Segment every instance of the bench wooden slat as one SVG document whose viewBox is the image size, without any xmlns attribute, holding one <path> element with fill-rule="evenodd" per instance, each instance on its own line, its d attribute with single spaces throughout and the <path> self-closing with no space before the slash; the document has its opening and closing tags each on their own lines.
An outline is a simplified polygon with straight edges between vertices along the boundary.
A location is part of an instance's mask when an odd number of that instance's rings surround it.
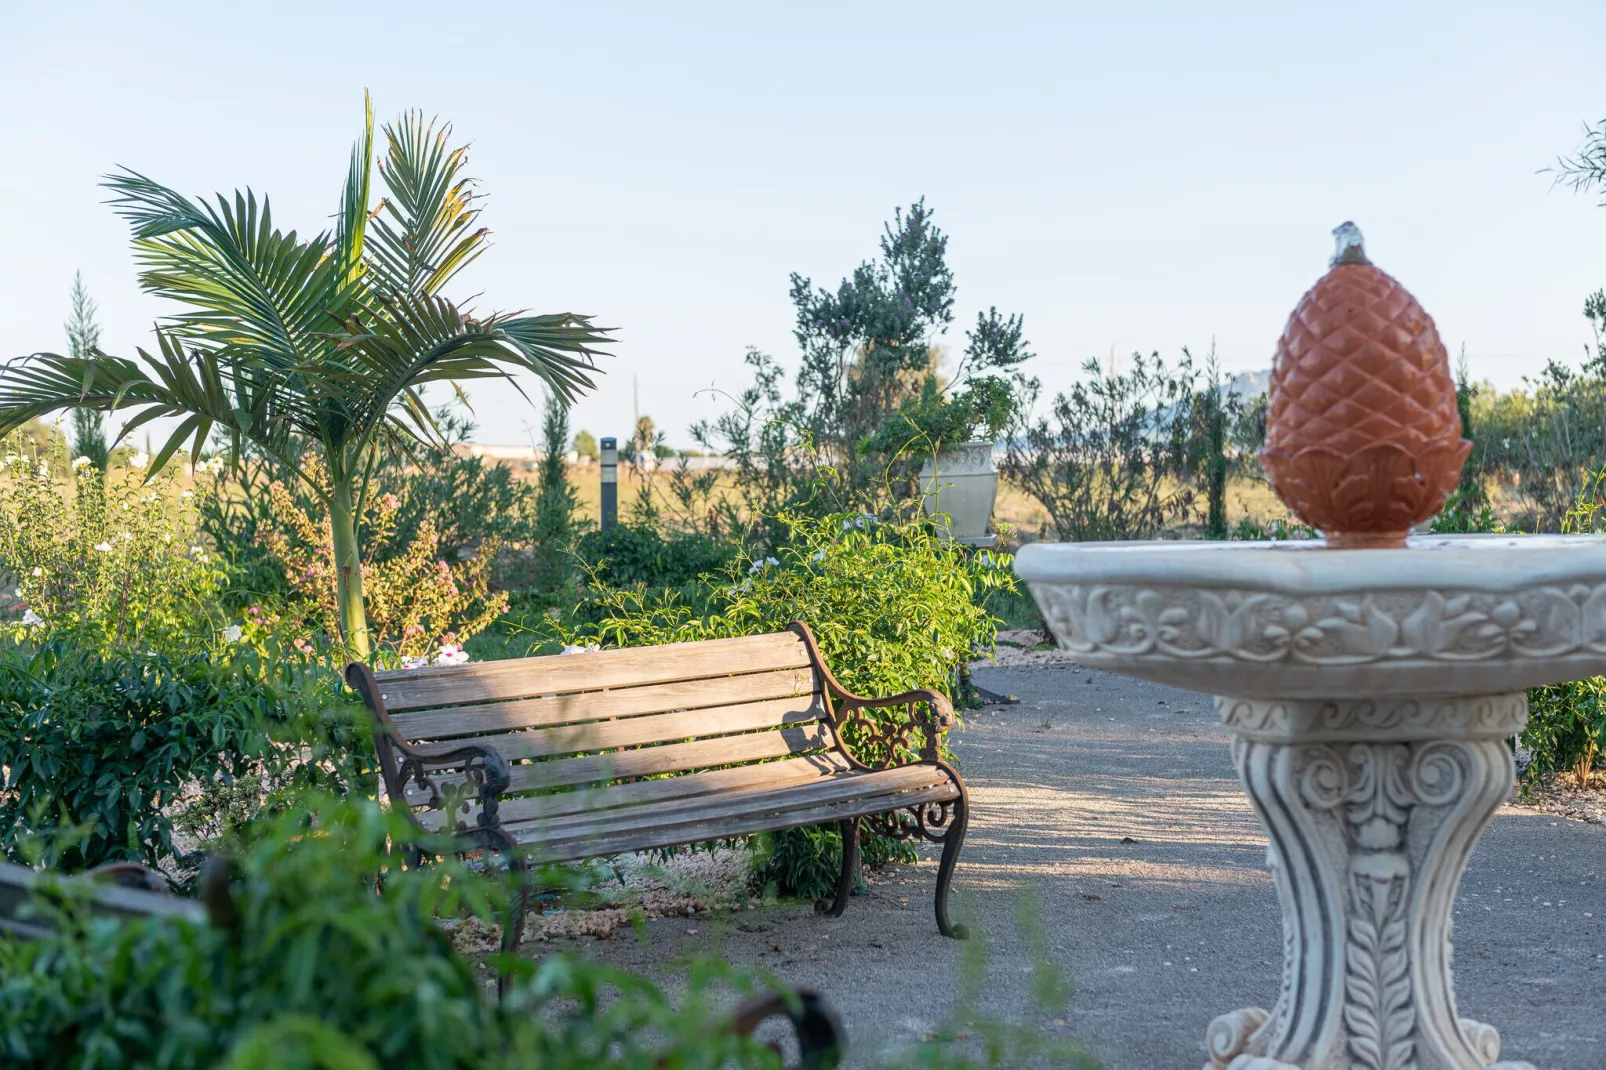
<svg viewBox="0 0 1606 1070">
<path fill-rule="evenodd" d="M 511 769 L 510 793 L 604 782 L 617 779 L 681 772 L 705 767 L 731 765 L 821 751 L 833 745 L 834 738 L 829 728 L 819 721 L 789 728 L 610 752 L 605 754 L 517 764 Z M 435 780 L 444 787 L 463 782 L 460 774 L 436 776 Z M 409 804 L 422 805 L 428 797 L 415 789 L 408 793 Z"/>
<path fill-rule="evenodd" d="M 155 917 L 177 918 L 197 924 L 206 924 L 207 918 L 204 907 L 198 902 L 147 891 L 98 882 L 86 876 L 56 877 L 65 890 L 70 889 L 87 898 L 91 913 L 122 918 Z M 24 938 L 39 938 L 50 930 L 49 916 L 24 919 L 18 917 L 44 882 L 49 887 L 49 877 L 26 867 L 0 861 L 0 930 Z"/>
<path fill-rule="evenodd" d="M 800 724 L 818 720 L 826 713 L 819 697 L 806 695 L 721 707 L 714 711 L 693 710 L 474 738 L 473 743 L 490 746 L 511 761 L 540 758 L 670 742 Z M 446 752 L 462 743 L 461 739 L 439 743 L 420 745 L 417 749 L 427 755 L 434 747 Z"/>
<path fill-rule="evenodd" d="M 383 703 L 392 712 L 439 706 L 499 701 L 559 693 L 668 683 L 739 674 L 810 667 L 807 647 L 796 633 L 784 632 L 755 636 L 451 666 L 377 673 Z"/>
<path fill-rule="evenodd" d="M 409 741 L 450 739 L 474 735 L 692 709 L 727 706 L 747 702 L 809 694 L 817 689 L 811 669 L 785 669 L 752 674 L 627 688 L 598 692 L 555 694 L 550 697 L 395 714 L 391 719 L 402 736 Z"/>
<path fill-rule="evenodd" d="M 843 758 L 831 751 L 814 755 L 682 774 L 677 776 L 607 785 L 597 788 L 583 788 L 542 796 L 514 796 L 500 803 L 499 816 L 505 824 L 545 820 L 572 814 L 646 806 L 652 803 L 696 796 L 709 796 L 759 787 L 811 781 L 850 768 Z M 425 810 L 414 814 L 420 825 L 431 831 L 438 831 L 445 824 L 439 811 Z M 456 818 L 472 825 L 477 821 L 478 803 Z"/>
<path fill-rule="evenodd" d="M 696 822 L 716 822 L 749 814 L 764 815 L 802 807 L 872 797 L 948 783 L 945 773 L 933 765 L 915 765 L 875 771 L 853 770 L 794 784 L 768 786 L 735 795 L 701 796 L 661 803 L 645 813 L 627 809 L 573 814 L 548 820 L 511 824 L 504 820 L 503 827 L 517 839 L 535 843 L 604 837 L 638 827 L 646 815 L 654 826 L 668 826 Z"/>
<path fill-rule="evenodd" d="M 945 784 L 910 791 L 816 805 L 776 813 L 762 814 L 749 813 L 739 817 L 671 825 L 647 824 L 602 837 L 539 844 L 538 854 L 544 860 L 553 862 L 610 855 L 824 823 L 954 798 L 958 795 L 953 785 Z"/>
</svg>

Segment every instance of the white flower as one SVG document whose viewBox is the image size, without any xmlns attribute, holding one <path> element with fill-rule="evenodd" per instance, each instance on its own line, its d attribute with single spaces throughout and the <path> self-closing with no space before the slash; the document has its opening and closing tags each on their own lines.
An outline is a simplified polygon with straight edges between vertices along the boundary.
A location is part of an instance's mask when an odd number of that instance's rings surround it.
<svg viewBox="0 0 1606 1070">
<path fill-rule="evenodd" d="M 812 555 L 812 560 L 817 561 L 823 561 L 826 555 L 825 551 L 822 547 Z"/>
<path fill-rule="evenodd" d="M 200 464 L 198 467 L 203 470 L 215 475 L 221 472 L 223 468 L 223 464 L 220 459 L 214 458 Z"/>
<path fill-rule="evenodd" d="M 24 626 L 33 627 L 41 626 L 45 623 L 43 618 L 31 609 L 24 612 L 21 622 Z"/>
<path fill-rule="evenodd" d="M 22 459 L 17 454 L 11 453 L 13 454 L 6 454 L 2 461 L 0 459 L 0 465 L 8 466 Z"/>
<path fill-rule="evenodd" d="M 129 466 L 136 470 L 144 470 L 148 465 L 150 460 L 149 455 L 142 451 L 134 454 L 129 460 Z"/>
<path fill-rule="evenodd" d="M 439 647 L 439 652 L 433 663 L 438 666 L 446 666 L 462 664 L 470 660 L 469 656 L 460 644 L 444 643 Z"/>
<path fill-rule="evenodd" d="M 425 667 L 429 664 L 429 660 L 426 656 L 404 655 L 402 658 L 402 663 L 401 667 L 404 669 L 416 669 Z"/>
<path fill-rule="evenodd" d="M 86 456 L 77 456 L 72 462 L 72 468 L 77 469 L 90 465 L 92 461 Z"/>
<path fill-rule="evenodd" d="M 35 577 L 41 577 L 44 572 L 43 568 L 39 566 L 35 566 L 32 570 L 31 574 Z"/>
<path fill-rule="evenodd" d="M 129 511 L 131 508 L 131 504 L 125 501 L 125 502 L 120 503 L 120 508 L 124 511 Z"/>
<path fill-rule="evenodd" d="M 225 629 L 224 636 L 225 640 L 231 643 L 238 642 L 242 639 L 244 633 L 240 625 L 232 625 Z"/>
<path fill-rule="evenodd" d="M 181 491 L 179 495 L 180 500 L 187 500 L 193 497 L 193 492 L 187 491 Z"/>
<path fill-rule="evenodd" d="M 108 552 L 112 550 L 112 545 L 108 542 L 102 542 L 95 545 L 94 549 L 100 552 Z"/>
<path fill-rule="evenodd" d="M 584 644 L 566 644 L 561 651 L 561 655 L 567 655 L 580 654 L 599 651 L 601 646 L 597 643 L 586 643 Z"/>
<path fill-rule="evenodd" d="M 49 468 L 47 464 L 42 463 L 38 465 L 37 473 L 40 479 L 48 478 L 50 474 Z"/>
<path fill-rule="evenodd" d="M 129 542 L 133 541 L 133 536 L 127 532 L 119 532 L 118 537 Z"/>
</svg>

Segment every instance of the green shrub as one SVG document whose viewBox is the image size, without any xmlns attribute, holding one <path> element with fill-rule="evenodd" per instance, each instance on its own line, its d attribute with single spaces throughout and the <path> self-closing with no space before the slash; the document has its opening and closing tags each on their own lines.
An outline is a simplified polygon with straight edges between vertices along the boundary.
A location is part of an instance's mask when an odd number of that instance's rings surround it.
<svg viewBox="0 0 1606 1070">
<path fill-rule="evenodd" d="M 1606 743 L 1606 678 L 1583 679 L 1529 690 L 1530 717 L 1520 740 L 1532 751 L 1532 759 L 1524 775 L 1528 783 L 1536 783 L 1559 771 L 1572 771 L 1581 787 L 1587 785 L 1592 770 Z M 1606 527 L 1606 470 L 1591 476 L 1561 523 L 1562 531 L 1569 534 L 1600 534 Z"/>
<path fill-rule="evenodd" d="M 1606 750 L 1606 678 L 1598 677 L 1529 690 L 1530 717 L 1520 739 L 1532 752 L 1532 758 L 1525 772 L 1525 779 L 1532 785 L 1560 771 L 1570 771 L 1581 786 L 1585 786 L 1601 753 Z"/>
<path fill-rule="evenodd" d="M 206 654 L 110 653 L 83 648 L 71 635 L 53 638 L 37 650 L 0 649 L 0 766 L 6 773 L 0 796 L 0 851 L 21 858 L 29 841 L 42 841 L 49 863 L 70 871 L 128 858 L 156 867 L 172 862 L 174 819 L 185 796 L 204 788 L 289 775 L 285 767 L 294 759 L 304 779 L 328 773 L 318 764 L 357 745 L 356 729 L 336 713 L 341 704 L 330 673 L 304 673 L 276 653 L 265 654 L 244 642 L 233 647 L 226 662 Z M 79 830 L 63 839 L 59 828 Z"/>
<path fill-rule="evenodd" d="M 621 647 L 775 632 L 800 619 L 814 631 L 824 659 L 846 689 L 872 698 L 924 687 L 951 695 L 961 663 L 991 650 L 999 621 L 984 608 L 989 595 L 1016 590 L 1008 555 L 976 553 L 949 540 L 928 521 L 848 513 L 814 518 L 788 513 L 778 519 L 791 538 L 776 554 L 708 576 L 694 595 L 643 586 L 611 586 L 599 578 L 578 614 L 585 622 L 566 631 L 564 641 Z M 840 839 L 834 827 L 776 833 L 762 858 L 755 878 L 783 893 L 818 899 L 832 890 L 840 857 Z M 868 863 L 914 858 L 910 845 L 867 835 L 863 855 Z M 903 717 L 900 711 L 877 711 L 872 716 Z"/>
<path fill-rule="evenodd" d="M 1044 530 L 1063 542 L 1150 539 L 1173 526 L 1194 522 L 1198 513 L 1193 477 L 1200 462 L 1200 430 L 1222 430 L 1214 419 L 1198 420 L 1193 409 L 1208 392 L 1200 392 L 1200 376 L 1187 350 L 1174 366 L 1157 355 L 1133 354 L 1126 371 L 1118 373 L 1091 359 L 1083 367 L 1085 378 L 1054 398 L 1045 415 L 1033 416 L 1038 391 L 1035 387 L 1019 407 L 1020 414 L 1007 444 L 1003 474 L 1042 504 L 1050 517 Z"/>
<path fill-rule="evenodd" d="M 207 648 L 227 625 L 217 602 L 229 576 L 222 561 L 198 540 L 197 504 L 212 497 L 213 480 L 203 475 L 188 489 L 171 473 L 144 480 L 148 458 L 135 454 L 131 468 L 104 476 L 84 459 L 71 466 L 72 481 L 56 477 L 53 467 L 18 434 L 7 439 L 0 461 L 0 579 L 9 578 L 17 591 L 11 614 L 0 622 L 0 633 L 19 639 L 37 634 L 35 630 L 74 631 L 80 644 Z M 57 453 L 58 468 L 68 469 L 64 454 Z"/>
<path fill-rule="evenodd" d="M 655 524 L 619 523 L 608 529 L 588 531 L 577 541 L 576 554 L 587 566 L 594 584 L 604 588 L 640 587 L 683 590 L 696 587 L 704 575 L 724 573 L 740 550 L 735 544 L 696 534 L 668 531 Z"/>
<path fill-rule="evenodd" d="M 470 961 L 455 951 L 440 919 L 502 910 L 496 886 L 450 860 L 416 870 L 396 869 L 389 845 L 413 835 L 403 820 L 375 805 L 311 797 L 308 808 L 260 822 L 237 862 L 232 902 L 239 921 L 229 930 L 156 920 L 125 924 L 65 915 L 54 938 L 29 944 L 0 937 L 0 1051 L 10 1064 L 44 1068 L 117 1067 L 194 1068 L 222 1066 L 243 1070 L 312 1066 L 444 1070 L 448 1068 L 779 1067 L 774 1054 L 717 1026 L 713 997 L 718 981 L 752 989 L 749 978 L 712 962 L 695 967 L 677 1007 L 652 985 L 618 971 L 554 956 L 536 964 L 519 959 L 511 999 L 500 1007 Z M 383 872 L 383 895 L 376 894 L 375 877 Z"/>
</svg>

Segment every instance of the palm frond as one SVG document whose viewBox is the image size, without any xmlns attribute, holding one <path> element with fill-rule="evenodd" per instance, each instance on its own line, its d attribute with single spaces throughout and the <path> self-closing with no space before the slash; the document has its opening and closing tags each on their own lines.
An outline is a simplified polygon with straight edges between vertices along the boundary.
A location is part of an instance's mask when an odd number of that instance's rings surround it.
<svg viewBox="0 0 1606 1070">
<path fill-rule="evenodd" d="M 214 204 L 193 201 L 134 171 L 108 176 L 104 185 L 118 195 L 111 201 L 132 226 L 141 284 L 148 291 L 195 308 L 171 318 L 168 323 L 186 337 L 205 341 L 216 347 L 245 347 L 258 351 L 262 359 L 282 366 L 307 358 L 320 346 L 318 332 L 336 324 L 356 293 L 343 280 L 326 233 L 302 242 L 294 231 L 283 233 L 273 227 L 270 203 L 249 190 L 235 193 L 232 202 L 220 194 Z"/>
<path fill-rule="evenodd" d="M 374 219 L 368 246 L 370 265 L 380 285 L 391 294 L 436 295 L 448 281 L 483 252 L 490 232 L 476 225 L 479 216 L 473 180 L 461 174 L 466 163 L 466 147 L 450 148 L 450 124 L 438 127 L 418 112 L 410 112 L 398 123 L 384 128 L 388 151 L 378 165 L 388 193 Z"/>
<path fill-rule="evenodd" d="M 0 435 L 11 432 L 29 420 L 74 406 L 109 413 L 135 409 L 117 437 L 119 442 L 155 419 L 175 418 L 181 421 L 158 452 L 152 473 L 160 469 L 187 440 L 196 454 L 215 428 L 237 443 L 244 438 L 273 453 L 292 436 L 306 431 L 312 415 L 291 392 L 278 391 L 272 396 L 253 398 L 235 389 L 233 369 L 215 353 L 197 348 L 186 353 L 178 336 L 159 329 L 157 355 L 138 350 L 142 363 L 96 351 L 83 358 L 41 352 L 7 362 L 0 373 Z"/>
<path fill-rule="evenodd" d="M 364 99 L 365 122 L 362 136 L 354 147 L 345 185 L 336 236 L 334 253 L 344 285 L 355 286 L 364 269 L 363 255 L 370 212 L 373 136 L 373 111 L 371 97 L 365 90 Z"/>
<path fill-rule="evenodd" d="M 501 377 L 520 390 L 514 375 L 520 370 L 534 373 L 567 402 L 591 384 L 596 358 L 611 341 L 608 330 L 594 327 L 589 318 L 572 314 L 476 320 L 440 296 L 400 295 L 383 302 L 383 314 L 364 322 L 353 318 L 337 345 L 341 360 L 302 370 L 309 397 L 336 399 L 348 406 L 355 425 L 376 429 L 392 414 L 412 412 L 415 437 L 427 437 L 426 426 L 405 400 L 410 393 L 431 382 Z"/>
</svg>

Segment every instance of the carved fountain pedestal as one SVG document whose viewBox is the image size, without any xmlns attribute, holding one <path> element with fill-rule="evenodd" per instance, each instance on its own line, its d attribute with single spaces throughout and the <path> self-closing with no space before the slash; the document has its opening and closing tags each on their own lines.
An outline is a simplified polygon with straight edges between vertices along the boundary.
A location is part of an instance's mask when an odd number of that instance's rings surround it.
<svg viewBox="0 0 1606 1070">
<path fill-rule="evenodd" d="M 1481 831 L 1514 785 L 1509 742 L 1527 720 L 1525 688 L 1606 673 L 1606 538 L 1529 536 L 1414 537 L 1403 549 L 1330 549 L 1320 542 L 1035 544 L 1022 548 L 1016 564 L 1062 646 L 1088 666 L 1216 694 L 1218 712 L 1234 736 L 1232 755 L 1247 793 L 1266 828 L 1283 917 L 1285 957 L 1280 993 L 1270 1011 L 1251 1007 L 1224 1014 L 1207 1027 L 1208 1070 L 1520 1070 L 1529 1064 L 1502 1061 L 1496 1028 L 1458 1016 L 1451 977 L 1452 915 L 1459 880 Z"/>
</svg>

